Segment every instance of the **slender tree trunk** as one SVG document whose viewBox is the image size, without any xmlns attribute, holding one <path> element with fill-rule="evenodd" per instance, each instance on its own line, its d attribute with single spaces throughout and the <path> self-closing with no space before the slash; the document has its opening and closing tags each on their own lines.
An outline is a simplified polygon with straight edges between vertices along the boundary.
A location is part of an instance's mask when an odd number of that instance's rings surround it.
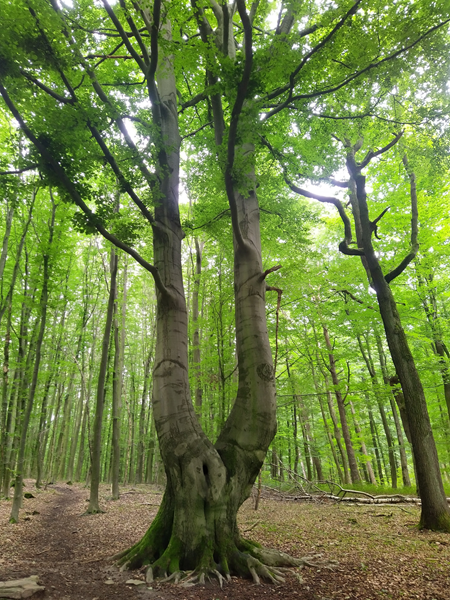
<svg viewBox="0 0 450 600">
<path fill-rule="evenodd" d="M 337 401 L 338 408 L 341 424 L 342 432 L 346 448 L 350 470 L 352 483 L 358 483 L 361 479 L 359 474 L 357 462 L 352 442 L 346 414 L 345 410 L 344 401 L 342 394 L 339 388 L 339 380 L 337 374 L 334 356 L 327 328 L 323 325 L 323 333 L 328 352 L 329 363 L 329 367 L 333 383 L 335 396 Z"/>
<path fill-rule="evenodd" d="M 115 349 L 114 360 L 113 394 L 112 415 L 112 464 L 111 469 L 112 499 L 116 501 L 119 497 L 120 446 L 120 424 L 121 398 L 123 382 L 124 355 L 125 335 L 125 328 L 127 289 L 127 264 L 125 261 L 123 275 L 123 287 L 121 303 L 121 323 L 119 324 L 118 312 L 119 313 L 117 301 L 114 306 L 114 351 Z"/>
<path fill-rule="evenodd" d="M 366 200 L 365 177 L 359 173 L 354 174 L 356 183 L 362 230 L 362 241 L 365 255 L 376 292 L 388 344 L 394 365 L 402 386 L 410 430 L 422 505 L 420 526 L 429 529 L 450 531 L 450 512 L 444 491 L 437 452 L 432 431 L 422 384 L 413 359 L 390 286 L 386 280 L 372 244 L 372 228 Z M 411 175 L 411 194 L 415 193 L 415 182 Z"/>
<path fill-rule="evenodd" d="M 139 437 L 137 453 L 136 483 L 142 483 L 143 479 L 143 475 L 145 452 L 145 422 L 147 402 L 149 378 L 150 376 L 150 369 L 154 352 L 153 343 L 151 343 L 150 350 L 144 364 L 144 378 L 139 420 L 139 431 L 138 435 Z M 150 415 L 150 409 L 148 409 L 148 415 Z"/>
<path fill-rule="evenodd" d="M 34 368 L 23 420 L 21 424 L 21 432 L 19 449 L 16 470 L 14 495 L 10 518 L 10 522 L 17 523 L 22 500 L 23 478 L 23 469 L 25 452 L 25 448 L 29 424 L 34 401 L 40 365 L 41 355 L 41 351 L 45 333 L 48 299 L 48 286 L 50 277 L 49 254 L 52 245 L 54 229 L 56 206 L 52 198 L 52 209 L 51 220 L 49 226 L 49 238 L 43 260 L 43 278 L 40 305 L 40 325 L 39 332 L 36 343 Z"/>
<path fill-rule="evenodd" d="M 96 404 L 93 431 L 91 461 L 91 470 L 90 493 L 89 504 L 86 512 L 90 514 L 102 512 L 99 505 L 99 488 L 101 472 L 101 436 L 103 416 L 105 384 L 108 366 L 108 358 L 115 297 L 116 289 L 117 265 L 117 256 L 115 250 L 111 248 L 110 257 L 110 271 L 111 271 L 109 295 L 103 339 L 102 344 L 102 350 L 97 387 Z"/>
<path fill-rule="evenodd" d="M 372 410 L 369 406 L 369 421 L 372 439 L 375 454 L 376 458 L 376 464 L 378 468 L 379 479 L 381 484 L 384 484 L 384 476 L 382 463 L 379 446 L 378 444 L 377 433 Z M 370 402 L 368 398 L 366 399 Z"/>
<path fill-rule="evenodd" d="M 13 203 L 7 201 L 6 213 L 5 224 L 5 231 L 3 237 L 2 248 L 0 256 L 0 282 L 3 278 L 4 268 L 6 263 L 8 252 L 8 246 L 11 230 L 15 207 Z"/>
<path fill-rule="evenodd" d="M 354 408 L 353 403 L 349 401 L 350 408 L 353 418 L 356 433 L 360 440 L 362 453 L 366 458 L 369 455 L 366 446 L 365 442 L 362 435 L 362 431 L 358 421 L 356 417 L 356 412 Z M 373 485 L 377 484 L 376 480 L 370 459 L 366 459 L 365 465 L 370 483 Z"/>
<path fill-rule="evenodd" d="M 330 430 L 325 412 L 324 405 L 322 398 L 322 393 L 319 387 L 317 380 L 316 373 L 312 356 L 309 354 L 309 360 L 311 368 L 314 386 L 320 406 L 322 418 L 324 425 L 325 430 L 330 447 L 336 467 L 338 475 L 339 481 L 341 484 L 344 480 L 344 478 L 333 441 L 333 437 Z"/>
<path fill-rule="evenodd" d="M 388 446 L 388 453 L 392 488 L 397 488 L 397 466 L 395 458 L 393 437 L 389 426 L 383 401 L 383 393 L 381 392 L 370 351 L 370 347 L 367 342 L 367 352 L 364 347 L 360 335 L 357 335 L 357 338 L 360 350 L 369 372 L 382 422 Z"/>
<path fill-rule="evenodd" d="M 195 405 L 197 413 L 201 413 L 203 393 L 201 381 L 201 361 L 200 338 L 199 315 L 199 295 L 202 266 L 202 260 L 203 242 L 200 242 L 196 236 L 195 239 L 196 259 L 195 266 L 195 273 L 193 294 L 192 303 L 192 318 L 194 330 L 193 335 L 193 362 L 195 386 Z"/>
<path fill-rule="evenodd" d="M 8 397 L 9 381 L 8 377 L 9 373 L 9 352 L 11 336 L 11 320 L 12 316 L 11 305 L 11 299 L 9 299 L 7 309 L 7 319 L 4 344 L 3 359 L 2 388 L 2 401 L 0 419 L 0 490 L 2 489 L 2 485 L 6 475 L 6 452 L 8 437 L 7 423 L 8 417 Z M 12 411 L 12 405 L 9 410 Z"/>
</svg>

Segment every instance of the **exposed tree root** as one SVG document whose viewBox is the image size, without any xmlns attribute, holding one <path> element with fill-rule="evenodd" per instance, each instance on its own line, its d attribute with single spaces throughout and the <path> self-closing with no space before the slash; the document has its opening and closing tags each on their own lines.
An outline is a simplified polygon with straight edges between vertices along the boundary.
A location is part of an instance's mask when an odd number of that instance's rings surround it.
<svg viewBox="0 0 450 600">
<path fill-rule="evenodd" d="M 214 560 L 213 553 L 208 547 L 198 559 L 198 566 L 191 570 L 180 570 L 181 554 L 179 544 L 172 541 L 160 557 L 148 566 L 144 566 L 146 574 L 146 582 L 150 584 L 157 580 L 161 583 L 173 583 L 185 587 L 191 587 L 197 585 L 203 585 L 208 581 L 217 580 L 221 588 L 231 581 L 231 574 L 251 578 L 255 584 L 260 584 L 263 580 L 276 584 L 283 583 L 285 579 L 285 574 L 294 568 L 308 567 L 333 569 L 337 565 L 336 561 L 324 559 L 321 554 L 296 558 L 277 550 L 260 547 L 251 542 L 242 539 L 225 554 L 220 552 L 221 559 L 219 563 Z M 136 562 L 128 550 L 113 557 L 121 566 L 121 571 L 136 568 Z"/>
</svg>

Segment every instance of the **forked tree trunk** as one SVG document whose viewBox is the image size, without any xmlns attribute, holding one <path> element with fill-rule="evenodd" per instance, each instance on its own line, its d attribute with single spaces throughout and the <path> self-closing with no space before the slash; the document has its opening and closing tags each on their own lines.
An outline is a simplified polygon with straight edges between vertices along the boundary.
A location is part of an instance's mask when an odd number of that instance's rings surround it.
<svg viewBox="0 0 450 600">
<path fill-rule="evenodd" d="M 154 111 L 154 118 L 160 119 L 161 136 L 166 142 L 160 172 L 160 199 L 155 209 L 155 221 L 153 225 L 154 261 L 161 279 L 157 284 L 157 335 L 153 381 L 153 411 L 167 482 L 165 493 L 158 514 L 143 539 L 122 555 L 120 561 L 132 567 L 151 564 L 148 577 L 194 569 L 202 582 L 206 574 L 220 572 L 229 578 L 230 573 L 270 576 L 266 567 L 257 557 L 268 560 L 261 550 L 240 537 L 236 519 L 238 509 L 250 493 L 276 429 L 274 373 L 265 316 L 265 296 L 266 286 L 261 257 L 258 201 L 251 182 L 246 197 L 235 191 L 231 177 L 232 163 L 227 166 L 227 191 L 233 216 L 236 344 L 239 369 L 237 399 L 214 446 L 205 435 L 196 416 L 190 394 L 188 372 L 188 317 L 183 286 L 181 254 L 182 232 L 178 210 L 179 158 L 180 139 L 177 120 L 175 79 L 171 60 L 159 59 L 158 84 L 161 112 Z M 252 147 L 242 148 L 242 156 L 251 160 Z M 171 36 L 167 22 L 164 27 L 164 35 Z"/>
</svg>

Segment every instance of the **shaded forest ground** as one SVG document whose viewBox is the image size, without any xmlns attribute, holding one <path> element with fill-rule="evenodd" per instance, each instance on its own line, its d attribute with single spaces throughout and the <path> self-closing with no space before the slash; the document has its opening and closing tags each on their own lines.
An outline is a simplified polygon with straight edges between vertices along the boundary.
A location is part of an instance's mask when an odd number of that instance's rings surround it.
<svg viewBox="0 0 450 600">
<path fill-rule="evenodd" d="M 8 524 L 11 503 L 2 499 L 0 503 L 0 581 L 37 574 L 46 589 L 44 598 L 63 600 L 151 599 L 158 600 L 249 600 L 256 598 L 271 600 L 332 600 L 366 600 L 391 599 L 450 600 L 450 535 L 418 531 L 419 508 L 412 506 L 352 506 L 327 502 L 319 503 L 303 503 L 262 498 L 258 512 L 253 511 L 253 502 L 249 499 L 239 513 L 240 527 L 254 540 L 299 556 L 322 553 L 324 557 L 339 560 L 339 566 L 333 571 L 304 568 L 299 578 L 293 572 L 284 584 L 255 586 L 250 582 L 235 579 L 221 591 L 217 583 L 185 589 L 168 584 L 137 586 L 125 583 L 131 579 L 145 579 L 142 572 L 120 572 L 108 562 L 107 558 L 140 538 L 155 515 L 162 496 L 162 490 L 155 487 L 139 486 L 123 489 L 120 501 L 108 501 L 109 487 L 102 485 L 102 506 L 108 511 L 102 515 L 82 516 L 87 506 L 88 490 L 80 485 L 55 484 L 42 491 L 36 491 L 30 479 L 23 490 L 34 493 L 35 498 L 25 499 L 18 525 Z"/>
</svg>

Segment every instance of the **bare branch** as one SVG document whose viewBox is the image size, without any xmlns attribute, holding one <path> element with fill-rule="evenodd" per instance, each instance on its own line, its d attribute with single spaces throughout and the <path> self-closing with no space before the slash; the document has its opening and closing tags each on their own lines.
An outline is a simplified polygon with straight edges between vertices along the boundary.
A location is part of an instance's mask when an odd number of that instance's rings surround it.
<svg viewBox="0 0 450 600">
<path fill-rule="evenodd" d="M 393 140 L 385 146 L 379 150 L 375 151 L 369 151 L 366 156 L 361 163 L 358 163 L 358 167 L 361 169 L 368 165 L 371 160 L 376 157 L 386 152 L 396 144 L 400 139 L 403 135 L 404 131 L 402 130 L 397 134 L 393 134 L 395 135 Z M 355 152 L 357 151 L 355 148 Z"/>
<path fill-rule="evenodd" d="M 283 265 L 278 265 L 266 270 L 262 275 L 262 279 L 264 280 L 270 273 L 275 272 L 283 267 L 281 266 Z"/>
<path fill-rule="evenodd" d="M 415 173 L 410 169 L 406 153 L 402 160 L 410 180 L 411 215 L 411 239 L 410 237 L 411 250 L 409 254 L 405 257 L 399 265 L 385 276 L 385 280 L 389 283 L 401 274 L 416 256 L 419 248 L 418 237 L 418 215 L 417 194 Z"/>
<path fill-rule="evenodd" d="M 213 122 L 211 121 L 205 124 L 193 131 L 188 134 L 184 135 L 181 139 L 183 140 L 193 136 L 200 131 L 213 124 Z"/>
<path fill-rule="evenodd" d="M 28 166 L 21 169 L 20 169 L 8 171 L 0 171 L 0 176 L 7 175 L 11 175 L 20 174 L 27 171 L 35 169 L 39 166 L 37 163 Z"/>
<path fill-rule="evenodd" d="M 67 98 L 59 94 L 22 69 L 19 70 L 23 77 L 33 83 L 39 88 L 47 94 L 59 102 L 65 104 L 74 104 L 74 98 Z"/>
</svg>

